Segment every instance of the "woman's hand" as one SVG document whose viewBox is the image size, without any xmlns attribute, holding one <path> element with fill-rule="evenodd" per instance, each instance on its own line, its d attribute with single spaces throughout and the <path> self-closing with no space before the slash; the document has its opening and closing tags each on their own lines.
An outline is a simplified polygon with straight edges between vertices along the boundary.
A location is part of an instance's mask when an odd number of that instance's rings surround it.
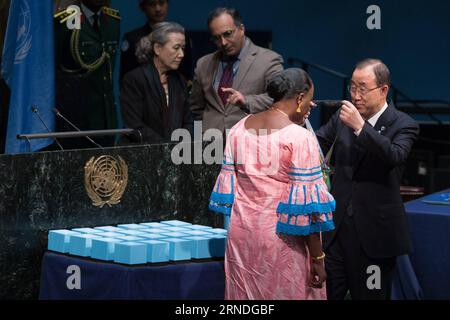
<svg viewBox="0 0 450 320">
<path fill-rule="evenodd" d="M 324 283 L 326 280 L 326 273 L 323 260 L 319 260 L 321 261 L 312 261 L 311 264 L 311 279 L 310 283 L 311 287 L 316 288 L 322 288 Z"/>
</svg>

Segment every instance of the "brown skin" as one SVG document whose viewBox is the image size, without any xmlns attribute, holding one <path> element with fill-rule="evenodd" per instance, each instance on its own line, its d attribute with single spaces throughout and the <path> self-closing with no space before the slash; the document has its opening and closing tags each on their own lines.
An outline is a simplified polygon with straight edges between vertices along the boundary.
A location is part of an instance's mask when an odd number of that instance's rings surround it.
<svg viewBox="0 0 450 320">
<path fill-rule="evenodd" d="M 145 14 L 147 16 L 148 22 L 151 26 L 157 23 L 163 22 L 166 18 L 168 13 L 168 9 L 169 5 L 167 0 L 156 0 L 152 1 L 146 1 L 142 6 L 141 4 L 141 9 Z"/>
<path fill-rule="evenodd" d="M 275 103 L 270 110 L 255 114 L 248 118 L 245 125 L 247 129 L 255 129 L 253 130 L 266 129 L 269 134 L 271 130 L 278 130 L 294 123 L 302 124 L 309 115 L 310 110 L 313 106 L 312 99 L 314 92 L 314 86 L 306 93 L 301 93 L 295 97 L 288 99 L 284 99 Z M 301 112 L 297 113 L 297 109 L 300 102 Z M 287 114 L 287 116 L 281 112 L 274 110 L 275 107 Z"/>
<path fill-rule="evenodd" d="M 232 16 L 226 13 L 224 13 L 212 20 L 209 25 L 209 29 L 211 36 L 215 39 L 215 43 L 219 51 L 226 56 L 238 56 L 245 43 L 245 29 L 244 25 L 236 26 L 236 25 Z M 222 91 L 230 93 L 227 100 L 227 104 L 242 106 L 246 106 L 246 100 L 244 95 L 238 91 L 231 88 L 222 88 Z M 231 35 L 227 37 L 223 34 L 232 31 Z"/>
<path fill-rule="evenodd" d="M 246 120 L 245 127 L 248 129 L 258 130 L 262 129 L 269 134 L 274 130 L 278 130 L 295 123 L 302 124 L 309 115 L 311 108 L 315 106 L 312 100 L 314 92 L 314 87 L 313 85 L 307 93 L 301 93 L 295 97 L 288 99 L 284 99 L 275 103 L 272 108 L 266 111 L 253 115 Z M 326 274 L 323 259 L 316 261 L 311 259 L 311 271 L 310 286 L 316 288 L 322 288 L 326 278 Z M 311 257 L 318 257 L 323 254 L 321 241 L 319 233 L 315 233 L 305 237 L 309 252 Z M 301 113 L 296 112 L 300 103 L 301 109 Z M 285 113 L 274 110 L 276 108 Z"/>
</svg>

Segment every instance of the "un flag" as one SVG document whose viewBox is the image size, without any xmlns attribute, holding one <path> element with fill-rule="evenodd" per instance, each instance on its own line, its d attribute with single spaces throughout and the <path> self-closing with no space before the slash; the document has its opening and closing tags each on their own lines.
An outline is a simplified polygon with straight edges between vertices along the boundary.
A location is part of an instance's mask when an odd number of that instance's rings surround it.
<svg viewBox="0 0 450 320">
<path fill-rule="evenodd" d="M 47 146 L 54 141 L 50 139 L 43 139 L 26 141 L 17 139 L 18 134 L 42 133 L 48 131 L 39 119 L 36 113 L 30 111 L 35 105 L 40 115 L 53 133 L 55 120 L 53 115 L 55 86 L 54 79 L 54 52 L 53 19 L 52 14 L 53 4 L 52 0 L 12 0 L 11 2 L 3 53 L 1 71 L 2 77 L 10 88 L 11 92 L 5 153 L 20 153 L 38 150 Z"/>
</svg>

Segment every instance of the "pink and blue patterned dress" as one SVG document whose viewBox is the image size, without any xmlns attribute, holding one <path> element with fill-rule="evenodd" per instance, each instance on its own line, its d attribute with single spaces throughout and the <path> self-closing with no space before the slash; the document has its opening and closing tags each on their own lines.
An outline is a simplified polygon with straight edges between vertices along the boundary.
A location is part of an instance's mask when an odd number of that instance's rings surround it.
<svg viewBox="0 0 450 320">
<path fill-rule="evenodd" d="M 230 130 L 224 154 L 224 162 L 210 198 L 209 209 L 230 217 L 225 260 L 226 283 L 225 298 L 230 300 L 237 299 L 326 299 L 325 285 L 322 289 L 315 289 L 309 286 L 310 276 L 310 259 L 305 237 L 312 233 L 324 232 L 334 229 L 332 213 L 335 209 L 335 201 L 328 191 L 322 175 L 317 141 L 311 133 L 298 125 L 292 124 L 268 135 L 256 135 L 245 128 L 246 116 Z"/>
</svg>

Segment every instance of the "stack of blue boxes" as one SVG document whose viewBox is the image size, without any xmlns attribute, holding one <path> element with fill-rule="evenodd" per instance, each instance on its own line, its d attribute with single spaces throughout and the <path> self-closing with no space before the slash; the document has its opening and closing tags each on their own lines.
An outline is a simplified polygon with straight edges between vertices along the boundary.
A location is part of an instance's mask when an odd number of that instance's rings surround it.
<svg viewBox="0 0 450 320">
<path fill-rule="evenodd" d="M 48 236 L 48 250 L 78 256 L 131 265 L 197 259 L 204 259 L 216 257 L 224 257 L 227 234 L 227 230 L 200 225 L 196 225 L 178 220 L 134 224 L 128 224 L 90 228 L 78 228 L 70 230 L 50 230 Z"/>
</svg>

